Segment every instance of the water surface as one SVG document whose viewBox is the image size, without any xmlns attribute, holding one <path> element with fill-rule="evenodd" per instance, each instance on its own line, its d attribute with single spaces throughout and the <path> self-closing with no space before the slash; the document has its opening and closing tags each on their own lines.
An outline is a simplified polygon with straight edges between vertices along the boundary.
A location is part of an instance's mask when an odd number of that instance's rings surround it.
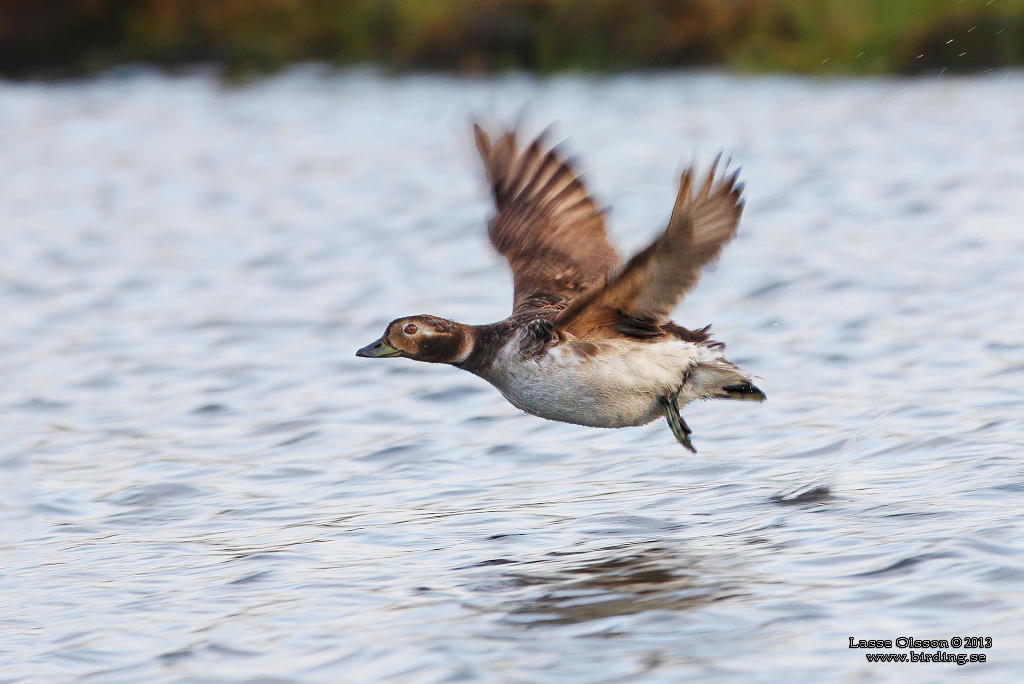
<svg viewBox="0 0 1024 684">
<path fill-rule="evenodd" d="M 0 262 L 3 554 L 0 682 L 666 682 L 1021 681 L 1024 677 L 1024 268 L 1024 75 L 833 81 L 698 75 L 472 79 L 331 74 L 308 68 L 235 89 L 200 74 L 174 78 L 136 72 L 66 85 L 0 84 Z M 488 200 L 466 124 L 471 114 L 511 121 L 525 102 L 530 131 L 553 121 L 610 214 L 612 239 L 630 254 L 659 230 L 668 216 L 680 167 L 724 149 L 742 169 L 748 201 L 739 236 L 675 316 L 690 327 L 711 323 L 733 359 L 762 377 L 767 403 L 718 402 L 687 407 L 698 455 L 684 452 L 662 422 L 636 429 L 600 430 L 547 422 L 518 412 L 483 381 L 449 367 L 353 357 L 394 316 L 427 312 L 475 324 L 504 318 L 511 305 L 510 276 L 483 236 Z M 986 664 L 876 664 L 847 647 L 849 638 L 992 636 Z"/>
</svg>

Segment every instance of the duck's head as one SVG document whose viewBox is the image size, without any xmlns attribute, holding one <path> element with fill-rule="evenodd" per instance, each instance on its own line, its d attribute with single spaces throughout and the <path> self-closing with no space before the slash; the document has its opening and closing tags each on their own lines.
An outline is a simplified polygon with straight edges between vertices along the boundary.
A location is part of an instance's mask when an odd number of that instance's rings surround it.
<svg viewBox="0 0 1024 684">
<path fill-rule="evenodd" d="M 379 358 L 404 357 L 421 361 L 437 363 L 457 363 L 467 358 L 471 347 L 471 340 L 466 326 L 452 321 L 429 315 L 418 315 L 396 319 L 389 324 L 381 338 L 360 349 L 355 354 L 360 357 Z"/>
</svg>

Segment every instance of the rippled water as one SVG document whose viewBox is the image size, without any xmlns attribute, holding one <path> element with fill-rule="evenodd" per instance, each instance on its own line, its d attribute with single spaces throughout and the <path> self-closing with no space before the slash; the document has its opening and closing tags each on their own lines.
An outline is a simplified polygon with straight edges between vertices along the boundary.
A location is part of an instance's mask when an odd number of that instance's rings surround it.
<svg viewBox="0 0 1024 684">
<path fill-rule="evenodd" d="M 680 682 L 688 679 L 799 682 L 1024 680 L 1024 228 L 1024 75 L 836 82 L 698 74 L 580 78 L 471 80 L 302 71 L 231 89 L 206 76 L 162 77 L 140 72 L 69 85 L 0 84 L 0 257 L 3 555 L 0 682 Z M 768 403 L 717 402 L 687 407 L 698 455 L 683 452 L 663 422 L 636 429 L 599 430 L 552 423 L 519 413 L 483 381 L 449 367 L 353 357 L 394 316 L 427 312 L 473 323 L 502 319 L 510 308 L 510 277 L 482 234 L 487 198 L 465 123 L 474 112 L 492 121 L 513 119 L 525 102 L 532 131 L 555 119 L 602 201 L 612 206 L 611 231 L 626 253 L 638 248 L 664 224 L 681 164 L 726 150 L 743 169 L 749 200 L 739 236 L 675 317 L 690 327 L 712 322 L 734 359 L 762 377 Z M 846 646 L 849 638 L 992 636 L 986 664 L 878 664 Z"/>
</svg>

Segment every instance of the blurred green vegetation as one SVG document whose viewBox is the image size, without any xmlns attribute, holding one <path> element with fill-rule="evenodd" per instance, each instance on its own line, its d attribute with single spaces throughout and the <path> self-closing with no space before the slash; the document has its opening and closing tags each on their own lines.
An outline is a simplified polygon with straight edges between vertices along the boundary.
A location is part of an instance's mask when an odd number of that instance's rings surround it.
<svg viewBox="0 0 1024 684">
<path fill-rule="evenodd" d="M 223 64 L 231 73 L 266 72 L 297 61 L 322 60 L 338 64 L 369 62 L 397 70 L 432 69 L 479 72 L 519 68 L 547 72 L 567 69 L 612 71 L 714 64 L 750 71 L 792 71 L 810 73 L 910 73 L 943 69 L 975 71 L 1024 63 L 1024 0 L 0 0 L 0 73 L 20 77 L 73 75 L 133 62 L 147 62 L 169 67 L 205 62 Z"/>
</svg>

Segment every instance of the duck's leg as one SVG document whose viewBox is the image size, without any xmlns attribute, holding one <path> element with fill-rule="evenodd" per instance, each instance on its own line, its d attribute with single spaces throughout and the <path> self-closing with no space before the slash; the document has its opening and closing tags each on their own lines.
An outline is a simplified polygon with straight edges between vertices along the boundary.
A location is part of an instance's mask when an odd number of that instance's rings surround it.
<svg viewBox="0 0 1024 684">
<path fill-rule="evenodd" d="M 664 410 L 667 421 L 673 434 L 682 445 L 691 452 L 695 454 L 697 452 L 690 439 L 692 432 L 680 414 L 676 395 L 670 395 L 672 396 L 662 397 L 661 401 L 664 406 Z"/>
</svg>

